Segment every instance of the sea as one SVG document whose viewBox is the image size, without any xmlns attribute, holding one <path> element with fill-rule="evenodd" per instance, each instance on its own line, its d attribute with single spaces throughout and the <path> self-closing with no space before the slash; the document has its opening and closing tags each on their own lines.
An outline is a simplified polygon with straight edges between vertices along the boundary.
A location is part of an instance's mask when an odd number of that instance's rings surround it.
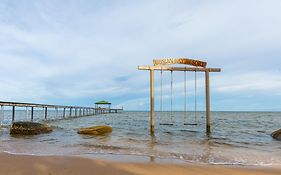
<svg viewBox="0 0 281 175">
<path fill-rule="evenodd" d="M 61 120 L 62 111 L 55 115 L 55 111 L 49 111 L 49 115 L 50 120 L 46 121 L 42 119 L 44 115 L 42 111 L 35 111 L 35 121 L 46 123 L 55 129 L 51 133 L 32 136 L 10 136 L 9 131 L 11 120 L 11 111 L 5 109 L 4 116 L 1 121 L 0 136 L 0 152 L 13 154 L 34 155 L 82 156 L 90 158 L 104 157 L 105 159 L 130 157 L 134 159 L 127 158 L 130 161 L 135 160 L 139 157 L 148 161 L 167 160 L 173 162 L 208 164 L 241 165 L 249 166 L 254 165 L 264 166 L 281 165 L 281 141 L 274 140 L 269 134 L 281 128 L 281 112 L 211 112 L 211 134 L 206 134 L 206 123 L 205 112 L 166 112 L 156 112 L 155 123 L 155 135 L 150 135 L 150 112 L 126 111 L 119 113 L 104 114 L 81 117 L 74 117 Z M 110 125 L 114 131 L 110 134 L 99 136 L 80 135 L 76 133 L 79 128 L 100 125 Z M 29 120 L 25 110 L 20 111 L 16 111 L 16 120 L 20 121 Z M 162 125 L 164 124 L 174 124 L 172 125 Z"/>
</svg>

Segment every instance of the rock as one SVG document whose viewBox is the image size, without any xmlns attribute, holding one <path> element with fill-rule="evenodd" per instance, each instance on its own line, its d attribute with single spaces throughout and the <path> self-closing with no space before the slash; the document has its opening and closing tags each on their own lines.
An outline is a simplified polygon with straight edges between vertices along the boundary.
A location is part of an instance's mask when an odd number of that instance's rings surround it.
<svg viewBox="0 0 281 175">
<path fill-rule="evenodd" d="M 10 130 L 10 134 L 13 135 L 35 135 L 44 133 L 48 133 L 52 131 L 52 128 L 48 126 L 45 124 L 38 123 L 34 122 L 14 122 Z"/>
<path fill-rule="evenodd" d="M 112 127 L 108 126 L 93 126 L 95 127 L 81 128 L 78 130 L 78 134 L 93 135 L 103 135 L 109 133 L 113 132 L 112 131 Z"/>
<path fill-rule="evenodd" d="M 281 129 L 280 129 L 276 131 L 271 134 L 271 135 L 273 138 L 281 141 Z"/>
</svg>

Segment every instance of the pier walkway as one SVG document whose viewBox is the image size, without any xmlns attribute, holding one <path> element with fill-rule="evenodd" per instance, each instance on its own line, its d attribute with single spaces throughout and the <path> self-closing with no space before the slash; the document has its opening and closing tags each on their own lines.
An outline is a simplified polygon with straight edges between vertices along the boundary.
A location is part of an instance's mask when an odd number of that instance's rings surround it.
<svg viewBox="0 0 281 175">
<path fill-rule="evenodd" d="M 1 124 L 3 121 L 5 116 L 3 115 L 7 112 L 6 108 L 8 108 L 8 111 L 11 111 L 11 115 L 6 115 L 10 117 L 11 117 L 11 122 L 13 122 L 17 120 L 16 112 L 17 108 L 25 108 L 26 112 L 26 120 L 34 121 L 34 112 L 39 110 L 43 111 L 40 119 L 48 120 L 49 119 L 48 115 L 50 110 L 56 111 L 55 112 L 55 119 L 64 119 L 74 117 L 78 117 L 94 115 L 101 114 L 114 113 L 118 113 L 123 111 L 123 109 L 101 108 L 90 107 L 80 106 L 70 106 L 58 105 L 42 104 L 30 103 L 10 102 L 0 101 L 0 118 Z"/>
</svg>

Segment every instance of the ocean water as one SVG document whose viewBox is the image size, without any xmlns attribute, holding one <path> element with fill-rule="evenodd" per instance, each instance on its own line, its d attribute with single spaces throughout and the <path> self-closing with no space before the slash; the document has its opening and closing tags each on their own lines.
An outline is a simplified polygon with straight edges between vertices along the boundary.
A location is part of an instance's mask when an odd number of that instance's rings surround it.
<svg viewBox="0 0 281 175">
<path fill-rule="evenodd" d="M 11 111 L 5 111 L 4 125 L 0 130 L 0 151 L 16 154 L 45 155 L 76 155 L 96 158 L 96 155 L 104 154 L 109 155 L 124 155 L 145 156 L 152 158 L 178 160 L 185 162 L 216 164 L 245 165 L 281 165 L 281 141 L 274 140 L 270 135 L 273 131 L 281 128 L 281 112 L 212 112 L 212 133 L 206 136 L 205 129 L 205 112 L 197 112 L 195 119 L 194 112 L 174 112 L 172 119 L 169 112 L 156 113 L 155 124 L 155 135 L 151 136 L 149 132 L 149 112 L 126 112 L 115 114 L 105 114 L 74 118 L 63 120 L 56 120 L 55 111 L 50 111 L 52 120 L 45 122 L 53 127 L 54 131 L 51 133 L 33 136 L 17 137 L 9 135 L 9 126 L 11 115 Z M 103 136 L 93 136 L 77 135 L 78 128 L 92 126 L 94 125 L 109 125 L 113 127 L 113 133 Z M 16 120 L 26 120 L 26 115 L 25 111 L 17 111 L 16 116 Z M 35 111 L 35 120 L 42 121 L 43 115 L 43 111 Z M 160 125 L 160 123 L 173 123 L 173 126 Z M 184 125 L 184 123 L 196 123 L 199 125 Z M 61 112 L 57 116 L 62 116 Z"/>
</svg>

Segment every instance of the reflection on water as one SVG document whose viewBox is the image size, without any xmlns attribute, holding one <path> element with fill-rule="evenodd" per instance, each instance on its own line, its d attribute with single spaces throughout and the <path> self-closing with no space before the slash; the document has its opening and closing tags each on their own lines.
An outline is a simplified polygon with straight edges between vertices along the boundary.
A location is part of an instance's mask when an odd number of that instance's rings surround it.
<svg viewBox="0 0 281 175">
<path fill-rule="evenodd" d="M 212 133 L 206 136 L 205 129 L 205 113 L 198 111 L 198 125 L 184 125 L 184 123 L 193 123 L 193 113 L 187 113 L 187 118 L 184 118 L 184 112 L 174 112 L 173 125 L 169 126 L 159 125 L 160 122 L 170 121 L 168 112 L 163 114 L 160 121 L 160 113 L 156 113 L 155 135 L 150 135 L 149 128 L 149 112 L 125 112 L 117 114 L 109 114 L 77 118 L 66 120 L 54 120 L 46 122 L 54 127 L 54 132 L 38 136 L 18 137 L 11 137 L 9 134 L 9 127 L 3 127 L 0 131 L 1 141 L 0 150 L 15 153 L 46 155 L 84 155 L 89 156 L 102 153 L 120 155 L 132 155 L 147 156 L 152 162 L 159 158 L 177 159 L 190 162 L 194 162 L 218 164 L 269 165 L 281 165 L 281 149 L 280 142 L 272 139 L 270 134 L 281 127 L 281 122 L 279 117 L 281 113 L 265 112 L 212 112 Z M 77 135 L 78 128 L 105 124 L 112 126 L 114 131 L 110 134 L 105 136 L 93 136 Z M 25 118 L 24 110 L 22 116 L 19 110 L 18 116 Z M 37 120 L 40 120 L 40 110 L 37 114 Z M 4 111 L 7 112 L 6 119 L 9 111 Z"/>
</svg>

